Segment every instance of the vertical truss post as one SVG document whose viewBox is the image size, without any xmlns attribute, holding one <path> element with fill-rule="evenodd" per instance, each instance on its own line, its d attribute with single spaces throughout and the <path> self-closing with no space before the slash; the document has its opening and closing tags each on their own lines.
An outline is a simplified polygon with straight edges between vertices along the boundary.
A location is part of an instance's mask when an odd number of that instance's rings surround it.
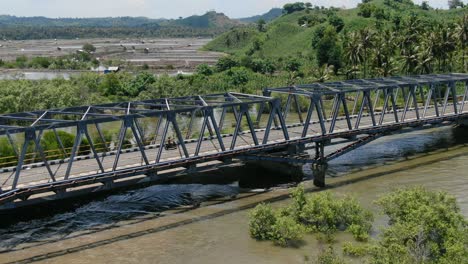
<svg viewBox="0 0 468 264">
<path fill-rule="evenodd" d="M 244 108 L 243 111 L 246 116 L 246 118 L 254 143 L 257 147 L 259 144 L 258 139 L 255 130 L 254 125 L 250 116 L 249 111 L 249 106 L 248 104 L 244 104 L 240 107 L 243 108 Z"/>
<path fill-rule="evenodd" d="M 191 117 L 190 120 L 189 125 L 185 139 L 190 139 L 192 134 L 192 130 L 195 117 L 195 115 L 196 111 L 194 109 L 191 113 Z"/>
<path fill-rule="evenodd" d="M 169 115 L 170 120 L 176 133 L 179 143 L 182 148 L 184 154 L 187 159 L 190 156 L 188 152 L 185 144 L 184 139 L 180 130 L 178 126 L 176 118 L 176 114 L 174 112 L 170 112 Z"/>
<path fill-rule="evenodd" d="M 463 113 L 464 111 L 464 109 L 465 103 L 468 98 L 468 80 L 465 84 L 465 89 L 462 102 L 460 109 L 460 113 Z"/>
<path fill-rule="evenodd" d="M 148 164 L 149 166 L 149 162 L 147 157 L 146 154 L 143 142 L 143 136 L 141 130 L 137 129 L 138 127 L 137 119 L 135 119 L 132 117 L 126 117 L 127 127 L 130 127 L 134 136 L 136 142 L 141 153 L 143 160 L 147 166 Z"/>
<path fill-rule="evenodd" d="M 290 112 L 292 97 L 294 96 L 291 94 L 289 94 L 288 97 L 283 113 L 283 117 L 286 121 L 289 112 Z"/>
<path fill-rule="evenodd" d="M 418 86 L 411 86 L 410 88 L 410 92 L 412 96 L 413 100 L 413 103 L 416 115 L 417 120 L 421 119 L 420 118 L 419 110 L 418 106 L 417 97 L 415 91 L 417 87 Z"/>
<path fill-rule="evenodd" d="M 297 113 L 298 113 L 299 120 L 302 125 L 304 122 L 301 109 L 298 97 L 297 95 L 294 95 L 294 99 Z"/>
<path fill-rule="evenodd" d="M 40 146 L 40 142 L 43 132 L 42 134 L 42 129 L 37 137 L 35 133 L 34 134 L 34 138 L 33 140 L 36 146 L 36 150 L 38 151 L 41 158 L 53 182 L 56 182 L 55 175 L 51 169 L 49 164 L 47 160 L 47 158 L 41 145 Z"/>
<path fill-rule="evenodd" d="M 444 101 L 442 113 L 442 116 L 445 116 L 446 111 L 448 104 L 448 100 L 450 92 L 450 86 L 449 88 L 447 84 L 447 88 L 444 96 Z"/>
<path fill-rule="evenodd" d="M 329 130 L 329 133 L 333 133 L 336 124 L 336 120 L 338 116 L 341 100 L 341 93 L 336 95 L 335 96 L 334 105 L 333 105 L 331 118 L 331 122 Z"/>
<path fill-rule="evenodd" d="M 352 113 L 353 117 L 355 115 L 358 103 L 359 97 L 359 90 L 358 92 L 357 90 L 356 95 L 354 99 L 354 101 Z"/>
<path fill-rule="evenodd" d="M 163 118 L 162 115 L 158 115 L 160 116 L 157 116 L 158 120 L 155 130 L 155 134 L 154 138 L 152 142 L 152 144 L 155 144 L 156 146 L 156 143 L 159 132 L 162 122 Z"/>
<path fill-rule="evenodd" d="M 281 112 L 280 104 L 278 104 L 277 106 L 276 104 L 275 110 L 277 114 L 278 119 L 282 129 L 285 140 L 290 140 L 287 128 L 286 122 Z"/>
<path fill-rule="evenodd" d="M 389 90 L 392 105 L 393 111 L 394 116 L 396 124 L 397 123 L 399 123 L 399 121 L 397 109 L 396 99 L 397 97 L 395 95 L 394 88 L 390 88 L 390 92 Z M 396 89 L 397 91 L 399 90 L 397 89 Z"/>
<path fill-rule="evenodd" d="M 306 118 L 306 121 L 305 121 L 303 130 L 302 135 L 303 138 L 307 136 L 307 132 L 311 122 L 313 112 L 315 105 L 314 101 L 312 97 L 310 97 L 310 106 L 309 106 Z"/>
<path fill-rule="evenodd" d="M 434 107 L 436 114 L 437 118 L 438 117 L 440 116 L 438 100 L 438 95 L 440 95 L 440 90 L 437 85 L 436 85 L 432 83 L 431 84 L 432 96 L 434 103 Z"/>
<path fill-rule="evenodd" d="M 314 104 L 316 108 L 316 111 L 318 115 L 319 121 L 321 127 L 322 135 L 324 135 L 327 133 L 325 125 L 325 119 L 323 115 L 323 106 L 321 98 L 321 95 L 316 95 L 314 94 L 313 96 Z"/>
<path fill-rule="evenodd" d="M 101 161 L 98 155 L 98 152 L 97 152 L 92 139 L 89 134 L 86 123 L 79 123 L 78 125 L 78 129 L 80 130 L 82 134 L 84 134 L 88 141 L 90 145 L 91 151 L 92 149 L 93 156 L 97 163 L 102 173 L 105 171 Z"/>
<path fill-rule="evenodd" d="M 117 167 L 120 157 L 122 149 L 126 134 L 127 130 L 127 124 L 125 120 L 122 120 L 122 124 L 120 132 L 119 131 L 118 146 L 116 152 L 116 156 L 113 164 L 112 171 L 115 171 Z"/>
<path fill-rule="evenodd" d="M 404 122 L 406 118 L 406 116 L 409 106 L 411 97 L 411 93 L 406 94 L 404 90 L 404 87 L 401 87 L 405 102 L 405 104 L 403 112 L 401 119 L 402 122 Z"/>
<path fill-rule="evenodd" d="M 390 97 L 390 94 L 388 89 L 384 89 L 384 98 L 385 96 L 384 102 L 384 106 L 383 104 L 381 115 L 379 121 L 379 125 L 382 125 L 385 117 L 385 115 L 387 111 L 389 101 Z"/>
<path fill-rule="evenodd" d="M 370 113 L 371 119 L 373 126 L 376 126 L 376 122 L 375 118 L 374 109 L 370 95 L 370 90 L 366 90 L 368 91 L 365 91 L 365 95 L 367 98 L 366 102 L 367 100 L 368 108 Z"/>
<path fill-rule="evenodd" d="M 262 144 L 267 144 L 268 142 L 269 135 L 272 127 L 272 123 L 273 123 L 276 112 L 276 108 L 279 107 L 280 103 L 279 99 L 276 98 L 272 101 L 270 101 L 270 112 L 269 116 L 265 130 L 264 138 L 263 139 Z"/>
<path fill-rule="evenodd" d="M 242 118 L 243 117 L 242 112 L 242 108 L 241 111 L 238 113 L 234 113 L 236 116 L 236 125 L 232 140 L 230 150 L 234 150 L 238 135 L 240 130 Z"/>
<path fill-rule="evenodd" d="M 319 101 L 321 106 L 321 110 L 323 114 L 322 116 L 325 121 L 327 118 L 326 113 L 326 109 L 325 109 L 322 97 L 320 95 Z"/>
<path fill-rule="evenodd" d="M 223 152 L 226 150 L 222 139 L 221 132 L 218 126 L 217 125 L 214 115 L 214 112 L 212 107 L 208 107 L 206 110 L 206 114 L 210 117 L 212 125 L 218 139 L 218 142 Z"/>
<path fill-rule="evenodd" d="M 456 85 L 454 81 L 453 81 L 449 84 L 453 99 L 454 114 L 458 114 L 458 101 L 456 89 Z"/>
<path fill-rule="evenodd" d="M 80 129 L 78 125 L 76 129 L 77 131 L 74 143 L 70 156 L 65 174 L 64 179 L 67 180 L 68 180 L 74 160 L 82 141 L 82 134 Z"/>
<path fill-rule="evenodd" d="M 374 107 L 377 107 L 380 100 L 380 94 L 381 90 L 379 89 L 377 89 L 376 94 L 376 96 L 374 102 Z"/>
<path fill-rule="evenodd" d="M 7 129 L 6 134 L 7 138 L 10 144 L 11 145 L 16 157 L 18 158 L 19 156 L 19 154 L 15 143 L 12 137 L 11 138 L 11 134 L 10 134 Z"/>
<path fill-rule="evenodd" d="M 197 156 L 198 156 L 200 151 L 201 145 L 203 141 L 204 137 L 204 135 L 206 128 L 208 120 L 208 115 L 205 114 L 203 120 L 202 126 L 200 132 L 200 133 L 197 144 L 194 155 Z"/>
<path fill-rule="evenodd" d="M 18 184 L 24 161 L 28 146 L 30 141 L 34 140 L 35 136 L 35 132 L 34 128 L 28 128 L 24 133 L 25 138 L 18 161 L 15 172 L 15 174 L 12 185 L 12 190 L 16 189 Z"/>
<path fill-rule="evenodd" d="M 169 128 L 170 121 L 169 120 L 168 115 L 167 113 L 165 117 L 166 121 L 161 139 L 158 151 L 156 158 L 155 163 L 159 163 L 162 155 L 162 152 L 165 147 L 165 142 Z M 164 119 L 163 118 L 162 114 L 160 117 L 160 120 Z"/>
<path fill-rule="evenodd" d="M 332 105 L 332 109 L 331 107 L 329 117 L 331 118 L 335 115 L 336 105 L 337 105 L 339 101 L 338 96 L 338 94 L 335 94 L 334 97 Z"/>
<path fill-rule="evenodd" d="M 350 115 L 347 104 L 346 99 L 346 95 L 347 94 L 343 93 L 341 95 L 341 101 L 343 104 L 345 116 L 348 128 L 348 130 L 352 130 L 352 127 Z"/>
<path fill-rule="evenodd" d="M 431 88 L 428 91 L 426 100 L 425 101 L 424 109 L 423 114 L 423 118 L 426 118 L 428 108 L 429 108 L 432 97 L 433 91 L 432 86 L 431 84 Z"/>
<path fill-rule="evenodd" d="M 227 110 L 226 107 L 223 107 L 221 115 L 219 122 L 219 125 L 218 126 L 220 130 L 223 130 L 225 117 L 226 115 Z"/>
<path fill-rule="evenodd" d="M 260 124 L 262 115 L 264 111 L 266 106 L 266 102 L 261 102 L 259 110 L 257 114 L 257 118 L 256 120 L 257 124 Z M 271 97 L 271 92 L 266 89 L 267 88 L 263 89 L 263 96 L 266 97 Z"/>
<path fill-rule="evenodd" d="M 109 147 L 104 136 L 104 135 L 101 130 L 100 127 L 99 123 L 96 122 L 95 125 L 96 128 L 99 136 L 104 146 L 104 151 L 110 150 L 109 149 Z"/>
</svg>

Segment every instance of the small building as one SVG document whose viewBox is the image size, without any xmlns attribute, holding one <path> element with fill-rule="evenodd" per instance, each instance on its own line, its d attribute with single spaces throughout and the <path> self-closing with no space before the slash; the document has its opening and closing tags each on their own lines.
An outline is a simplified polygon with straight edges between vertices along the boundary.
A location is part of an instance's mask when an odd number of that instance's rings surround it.
<svg viewBox="0 0 468 264">
<path fill-rule="evenodd" d="M 115 73 L 120 71 L 120 68 L 117 66 L 111 66 L 113 67 L 108 67 L 105 71 L 104 69 L 104 74 L 111 73 Z"/>
</svg>

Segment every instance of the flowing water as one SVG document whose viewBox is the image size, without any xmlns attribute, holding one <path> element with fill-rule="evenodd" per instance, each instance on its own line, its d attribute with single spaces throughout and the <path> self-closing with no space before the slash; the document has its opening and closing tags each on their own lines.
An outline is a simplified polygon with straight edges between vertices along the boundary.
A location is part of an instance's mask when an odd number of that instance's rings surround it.
<svg viewBox="0 0 468 264">
<path fill-rule="evenodd" d="M 110 263 L 133 262 L 137 259 L 143 263 L 303 263 L 308 258 L 313 259 L 324 246 L 311 236 L 306 236 L 305 243 L 298 248 L 276 248 L 269 242 L 257 242 L 248 236 L 247 214 L 246 205 L 248 201 L 254 203 L 276 196 L 283 197 L 274 206 L 288 204 L 287 191 L 280 187 L 266 193 L 244 192 L 238 181 L 229 184 L 203 184 L 160 185 L 119 193 L 81 206 L 72 211 L 30 221 L 17 223 L 0 229 L 0 262 L 8 262 L 19 259 L 28 259 L 36 247 L 52 253 L 63 240 L 67 245 L 82 244 L 84 237 L 90 238 L 119 237 L 116 242 L 100 244 L 87 243 L 90 248 L 68 251 L 53 258 L 43 257 L 48 263 L 79 262 Z M 367 207 L 377 212 L 378 208 L 372 203 L 379 196 L 397 187 L 423 185 L 431 189 L 447 191 L 456 197 L 463 214 L 468 218 L 468 147 L 462 145 L 468 143 L 468 129 L 445 127 L 418 131 L 381 138 L 355 151 L 349 153 L 331 162 L 329 168 L 330 182 L 345 179 L 352 171 L 363 170 L 353 173 L 354 177 L 368 168 L 391 162 L 394 168 L 402 168 L 389 174 L 332 186 L 331 192 L 354 195 Z M 420 164 L 411 158 L 407 162 L 402 159 L 439 150 L 430 156 L 442 161 Z M 136 229 L 153 227 L 143 235 L 120 238 L 123 230 Z M 224 201 L 210 206 L 205 205 L 221 197 L 231 197 L 236 195 L 244 198 L 232 201 Z M 181 206 L 196 206 L 202 202 L 200 209 L 169 213 Z M 453 151 L 440 151 L 450 146 L 459 146 L 456 156 Z M 386 219 L 378 216 L 375 226 L 385 225 Z M 154 228 L 175 219 L 180 220 L 177 224 Z M 351 237 L 344 234 L 338 237 L 338 245 Z M 378 228 L 374 229 L 373 237 L 378 236 Z"/>
</svg>

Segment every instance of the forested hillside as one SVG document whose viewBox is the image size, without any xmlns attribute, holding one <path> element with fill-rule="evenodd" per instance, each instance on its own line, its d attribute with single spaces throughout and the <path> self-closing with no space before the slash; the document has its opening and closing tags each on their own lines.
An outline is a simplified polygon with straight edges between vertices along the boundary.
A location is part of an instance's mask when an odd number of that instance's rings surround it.
<svg viewBox="0 0 468 264">
<path fill-rule="evenodd" d="M 208 50 L 226 52 L 236 56 L 239 61 L 246 60 L 245 57 L 277 63 L 289 59 L 295 59 L 302 65 L 308 64 L 317 67 L 333 68 L 335 74 L 342 74 L 349 78 L 359 76 L 426 73 L 433 72 L 466 71 L 466 49 L 468 30 L 468 8 L 460 6 L 447 10 L 434 9 L 425 2 L 421 5 L 416 5 L 410 0 L 364 0 L 357 8 L 349 9 L 314 7 L 309 3 L 297 3 L 284 5 L 284 15 L 268 23 L 259 22 L 255 25 L 234 29 L 220 36 L 204 48 Z"/>
<path fill-rule="evenodd" d="M 76 38 L 117 37 L 193 37 L 197 36 L 212 37 L 220 34 L 242 23 L 234 19 L 233 20 L 221 13 L 212 12 L 208 12 L 204 15 L 170 20 L 166 19 L 151 19 L 144 17 L 90 18 L 60 18 L 30 17 L 0 16 L 0 37 L 3 39 L 12 39 L 16 40 L 29 39 L 40 39 L 61 38 L 65 39 Z"/>
</svg>

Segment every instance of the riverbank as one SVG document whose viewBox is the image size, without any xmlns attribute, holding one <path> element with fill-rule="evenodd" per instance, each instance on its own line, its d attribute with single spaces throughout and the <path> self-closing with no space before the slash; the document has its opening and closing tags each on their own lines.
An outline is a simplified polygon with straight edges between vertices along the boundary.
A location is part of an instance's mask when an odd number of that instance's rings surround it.
<svg viewBox="0 0 468 264">
<path fill-rule="evenodd" d="M 208 202 L 196 209 L 188 208 L 166 211 L 161 215 L 145 215 L 136 222 L 124 221 L 102 230 L 82 235 L 78 233 L 71 235 L 67 238 L 38 245 L 31 244 L 18 246 L 15 251 L 7 252 L 0 255 L 0 263 L 42 261 L 46 263 L 87 263 L 91 262 L 102 263 L 130 263 L 138 259 L 140 263 L 220 263 L 304 263 L 306 258 L 313 260 L 323 246 L 311 235 L 306 236 L 304 245 L 299 248 L 283 248 L 275 247 L 269 242 L 257 242 L 248 236 L 248 210 L 261 202 L 273 202 L 274 206 L 284 205 L 289 199 L 288 189 L 279 188 L 266 191 L 243 193 L 232 200 L 221 199 Z M 354 195 L 366 207 L 378 210 L 372 201 L 384 193 L 398 187 L 423 185 L 430 189 L 445 190 L 456 197 L 464 215 L 468 217 L 468 177 L 464 174 L 468 169 L 468 146 L 462 145 L 447 149 L 443 149 L 411 157 L 406 160 L 391 162 L 351 174 L 344 177 L 332 178 L 328 180 L 328 189 L 334 193 Z M 345 233 L 337 237 L 336 248 L 341 248 L 341 243 L 352 238 Z M 374 236 L 378 233 L 378 227 L 386 223 L 384 218 L 376 217 Z M 308 192 L 321 191 L 308 182 L 304 182 Z"/>
</svg>

